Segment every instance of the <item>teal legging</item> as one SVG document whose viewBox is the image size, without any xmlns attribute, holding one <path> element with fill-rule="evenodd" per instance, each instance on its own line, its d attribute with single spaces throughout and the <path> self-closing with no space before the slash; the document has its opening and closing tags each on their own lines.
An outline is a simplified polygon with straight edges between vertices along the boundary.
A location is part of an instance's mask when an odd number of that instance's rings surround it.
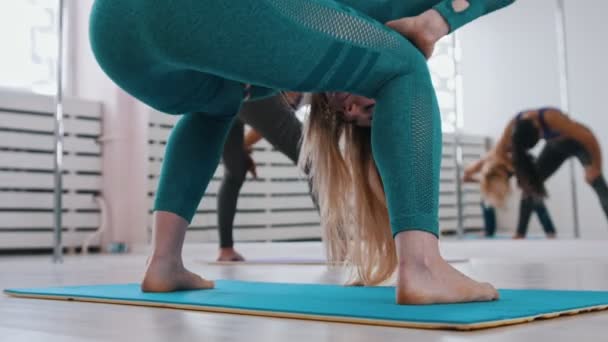
<svg viewBox="0 0 608 342">
<path fill-rule="evenodd" d="M 387 20 L 416 15 L 433 7 L 446 19 L 452 31 L 482 15 L 510 4 L 514 0 L 469 0 L 470 6 L 464 12 L 455 13 L 449 0 L 343 0 L 339 2 L 328 0 L 128 0 L 96 0 L 91 16 L 90 37 L 93 51 L 101 67 L 114 82 L 137 99 L 162 112 L 178 114 L 185 113 L 174 129 L 168 143 L 156 197 L 155 210 L 173 212 L 190 222 L 219 161 L 224 141 L 244 97 L 244 84 L 254 85 L 250 93 L 255 97 L 268 96 L 278 90 L 305 92 L 345 91 L 377 99 L 372 132 L 372 151 L 384 184 L 393 234 L 405 230 L 422 230 L 438 234 L 438 198 L 441 143 L 440 115 L 426 60 L 417 48 L 402 36 L 383 25 Z"/>
</svg>

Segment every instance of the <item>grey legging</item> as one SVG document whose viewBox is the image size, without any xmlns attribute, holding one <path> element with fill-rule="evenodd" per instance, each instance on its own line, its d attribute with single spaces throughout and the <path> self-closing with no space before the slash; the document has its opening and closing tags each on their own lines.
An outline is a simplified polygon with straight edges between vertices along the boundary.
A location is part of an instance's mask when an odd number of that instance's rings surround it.
<svg viewBox="0 0 608 342">
<path fill-rule="evenodd" d="M 567 159 L 573 156 L 577 157 L 583 166 L 588 166 L 591 162 L 589 154 L 581 144 L 572 139 L 560 138 L 561 139 L 548 140 L 545 146 L 541 152 L 536 163 L 542 181 L 546 181 Z M 520 204 L 520 210 L 517 234 L 525 237 L 532 211 L 537 211 L 545 232 L 549 234 L 554 234 L 555 230 L 551 221 L 547 210 L 542 201 L 537 201 L 523 195 Z M 608 187 L 602 174 L 590 184 L 597 195 L 606 217 L 608 218 Z"/>
<path fill-rule="evenodd" d="M 244 124 L 248 124 L 259 133 L 276 149 L 285 155 L 295 164 L 298 160 L 300 149 L 300 141 L 302 133 L 302 124 L 293 111 L 281 95 L 279 95 L 260 100 L 244 103 L 230 131 L 224 146 L 222 158 L 224 165 L 224 177 L 220 186 L 217 199 L 218 213 L 218 223 L 220 242 L 220 247 L 224 248 L 233 247 L 233 224 L 240 190 L 245 180 L 249 159 L 243 147 L 244 143 Z M 316 201 L 312 199 L 316 206 Z"/>
</svg>

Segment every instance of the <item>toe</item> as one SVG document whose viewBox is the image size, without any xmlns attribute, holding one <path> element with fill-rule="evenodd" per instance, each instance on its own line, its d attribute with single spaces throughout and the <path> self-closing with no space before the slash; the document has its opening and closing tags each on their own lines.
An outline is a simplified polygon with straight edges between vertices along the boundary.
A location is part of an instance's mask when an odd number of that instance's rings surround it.
<svg viewBox="0 0 608 342">
<path fill-rule="evenodd" d="M 495 300 L 499 298 L 499 294 L 495 287 L 492 285 L 488 283 L 483 283 L 484 289 L 486 291 L 484 291 L 487 295 L 487 300 Z"/>
<path fill-rule="evenodd" d="M 208 280 L 201 278 L 199 284 L 200 284 L 200 288 L 205 289 L 211 289 L 215 288 L 215 284 L 214 281 Z"/>
</svg>

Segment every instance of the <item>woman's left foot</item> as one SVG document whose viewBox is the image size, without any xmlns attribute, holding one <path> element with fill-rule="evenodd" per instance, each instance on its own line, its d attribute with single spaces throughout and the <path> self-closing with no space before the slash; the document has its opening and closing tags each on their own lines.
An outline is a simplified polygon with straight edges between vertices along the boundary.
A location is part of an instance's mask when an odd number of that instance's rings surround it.
<svg viewBox="0 0 608 342">
<path fill-rule="evenodd" d="M 214 282 L 201 277 L 191 272 L 184 268 L 181 258 L 167 257 L 153 257 L 150 258 L 143 280 L 140 285 L 143 292 L 171 292 L 181 290 L 210 289 L 214 288 Z"/>
<path fill-rule="evenodd" d="M 240 262 L 245 261 L 244 257 L 237 252 L 234 248 L 220 248 L 220 253 L 217 259 L 217 261 L 224 262 Z"/>
</svg>

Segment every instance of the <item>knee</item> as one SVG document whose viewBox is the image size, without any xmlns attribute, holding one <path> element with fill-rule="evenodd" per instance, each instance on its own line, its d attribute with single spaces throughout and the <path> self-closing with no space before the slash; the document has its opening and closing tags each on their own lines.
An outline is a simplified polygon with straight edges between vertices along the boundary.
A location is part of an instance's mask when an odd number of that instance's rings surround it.
<svg viewBox="0 0 608 342">
<path fill-rule="evenodd" d="M 242 163 L 239 162 L 238 165 L 231 165 L 230 167 L 226 167 L 224 171 L 224 182 L 225 182 L 237 185 L 244 183 L 246 176 L 247 170 L 247 166 L 244 162 Z"/>
<path fill-rule="evenodd" d="M 415 92 L 419 92 L 434 91 L 432 83 L 430 71 L 428 67 L 427 62 L 423 55 L 418 51 L 414 56 L 408 60 L 408 65 L 400 72 L 392 75 L 389 80 L 385 82 L 380 92 L 391 90 L 401 92 L 401 97 L 403 97 L 403 92 L 406 91 L 410 94 L 415 94 Z"/>
<path fill-rule="evenodd" d="M 231 191 L 237 192 L 241 188 L 245 181 L 245 176 L 239 177 L 238 175 L 230 174 L 225 174 L 223 180 L 222 178 L 222 183 L 221 187 L 224 189 L 234 189 Z"/>
<path fill-rule="evenodd" d="M 382 94 L 387 92 L 387 90 L 400 88 L 403 96 L 403 88 L 415 81 L 419 81 L 415 83 L 427 83 L 432 85 L 431 80 L 429 67 L 423 53 L 410 43 L 406 43 L 398 49 L 394 49 L 390 54 L 383 55 L 383 61 L 376 63 L 367 76 L 365 80 L 356 86 L 362 88 L 361 95 L 378 99 Z"/>
<path fill-rule="evenodd" d="M 588 183 L 592 188 L 598 192 L 608 192 L 608 187 L 603 176 L 604 175 L 600 175 L 594 179 L 590 181 L 588 181 Z"/>
<path fill-rule="evenodd" d="M 428 61 L 427 59 L 422 52 L 417 49 L 416 50 L 416 51 L 410 54 L 411 56 L 410 62 L 411 64 L 411 69 L 413 73 L 424 73 L 430 75 L 430 70 L 428 66 Z"/>
<path fill-rule="evenodd" d="M 430 80 L 430 70 L 428 65 L 428 61 L 422 52 L 415 47 L 414 51 L 409 51 L 407 61 L 407 66 L 402 74 L 402 76 L 412 79 L 419 79 Z"/>
</svg>

